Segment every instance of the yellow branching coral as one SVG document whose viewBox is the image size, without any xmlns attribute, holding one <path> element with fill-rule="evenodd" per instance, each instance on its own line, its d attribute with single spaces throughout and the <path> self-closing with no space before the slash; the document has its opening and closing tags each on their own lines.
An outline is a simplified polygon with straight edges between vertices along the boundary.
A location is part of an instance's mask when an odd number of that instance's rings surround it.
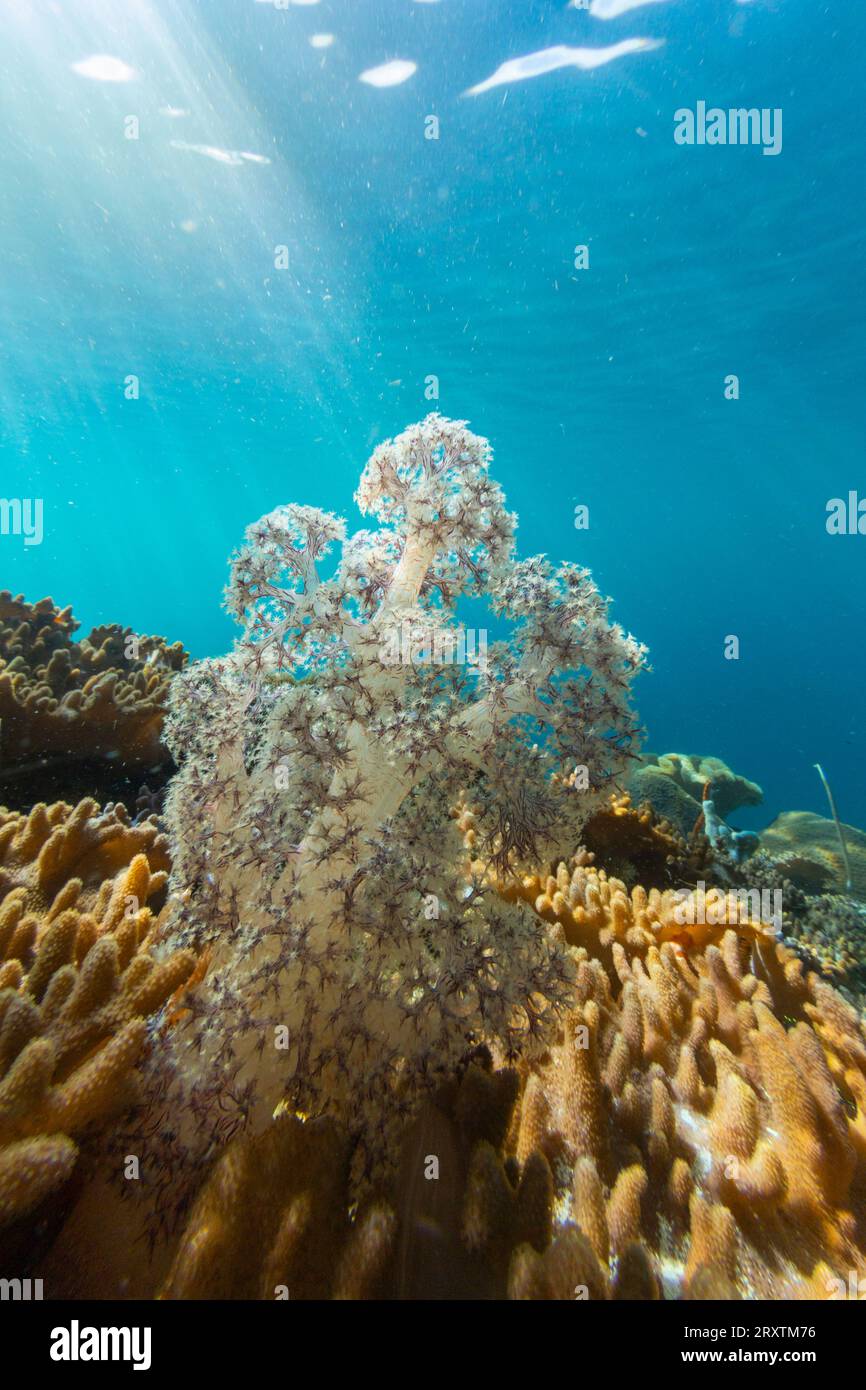
<svg viewBox="0 0 866 1390">
<path fill-rule="evenodd" d="M 713 941 L 685 950 L 634 916 L 640 895 L 617 908 L 617 888 L 594 911 L 608 944 L 571 947 L 577 982 L 557 1040 L 544 1055 L 504 1067 L 482 1049 L 403 1127 L 398 1171 L 383 1170 L 360 1210 L 353 1211 L 348 1134 L 334 1119 L 303 1120 L 285 1110 L 261 1135 L 236 1137 L 212 1170 L 173 1249 L 162 1298 L 420 1298 L 613 1299 L 828 1298 L 855 1273 L 866 1275 L 866 1036 L 854 1010 L 757 923 L 738 922 Z"/>
<path fill-rule="evenodd" d="M 330 1296 L 339 1289 L 338 1266 L 350 1233 L 347 1192 L 349 1146 L 345 1136 L 328 1118 L 306 1123 L 286 1111 L 256 1140 L 243 1135 L 225 1152 L 195 1204 L 161 1295 L 165 1298 L 313 1298 Z M 386 1210 L 379 1224 L 382 1251 L 368 1260 L 373 1269 L 391 1254 L 394 1214 Z M 360 1294 L 370 1296 L 371 1290 L 357 1268 L 353 1273 Z"/>
<path fill-rule="evenodd" d="M 306 1121 L 284 1110 L 259 1137 L 241 1136 L 230 1145 L 201 1191 L 177 1244 L 173 1264 L 159 1296 L 166 1298 L 353 1298 L 504 1297 L 510 1258 L 523 1245 L 542 1251 L 551 1240 L 553 1180 L 545 1158 L 536 1152 L 519 1172 L 515 1159 L 506 1160 L 503 1151 L 518 1091 L 518 1077 L 512 1070 L 493 1071 L 489 1055 L 482 1051 L 420 1114 L 403 1136 L 401 1161 L 387 1191 L 372 1196 L 358 1212 L 350 1213 L 349 1140 L 330 1117 Z"/>
<path fill-rule="evenodd" d="M 587 947 L 593 953 L 608 953 L 617 942 L 640 954 L 665 941 L 674 941 L 685 947 L 700 946 L 719 941 L 730 926 L 750 937 L 775 935 L 774 926 L 753 917 L 750 896 L 741 890 L 712 888 L 693 890 L 647 890 L 638 884 L 629 892 L 624 883 L 592 865 L 579 864 L 571 870 L 561 863 L 555 876 L 530 875 L 499 884 L 503 897 L 528 901 L 545 921 L 560 924 L 570 945 Z"/>
<path fill-rule="evenodd" d="M 36 805 L 27 815 L 0 808 L 0 910 L 6 923 L 17 912 L 16 923 L 28 913 L 50 922 L 63 910 L 74 908 L 92 915 L 102 931 L 116 924 L 120 916 L 129 915 L 131 897 L 141 906 L 164 891 L 170 862 L 167 841 L 151 818 L 133 826 L 123 805 L 107 806 L 101 812 L 95 801 L 86 797 L 74 807 L 62 802 Z"/>
<path fill-rule="evenodd" d="M 148 903 L 164 890 L 166 875 L 164 845 L 153 823 L 131 826 L 123 807 L 99 812 L 94 802 L 84 801 L 74 808 L 62 803 L 36 806 L 29 815 L 0 812 L 0 1227 L 27 1213 L 70 1175 L 78 1153 L 73 1138 L 129 1106 L 136 1096 L 131 1071 L 146 1041 L 146 1020 L 185 982 L 196 963 L 190 951 L 157 962 L 148 950 L 157 922 Z"/>
<path fill-rule="evenodd" d="M 491 888 L 534 909 L 539 933 L 550 933 L 571 964 L 569 994 L 560 1007 L 558 1033 L 546 1049 L 509 1063 L 500 1043 L 473 1050 L 411 1120 L 396 1095 L 383 1103 L 380 1122 L 402 1157 L 375 1170 L 356 1210 L 350 1118 L 301 1117 L 285 1108 L 259 1133 L 240 1133 L 205 1178 L 179 1234 L 158 1223 L 161 1252 L 148 1269 L 113 1255 L 117 1288 L 132 1274 L 137 1292 L 171 1298 L 408 1298 L 621 1299 L 827 1298 L 866 1273 L 866 1033 L 856 1012 L 776 936 L 775 927 L 751 912 L 752 900 L 735 891 L 631 889 L 593 864 L 499 882 L 486 870 Z M 25 1191 L 46 1192 L 62 1181 L 76 1159 L 68 1134 L 77 1116 L 100 1116 L 107 1097 L 123 1091 L 145 1011 L 188 980 L 190 957 L 169 981 L 170 961 L 147 973 L 134 1009 L 120 1005 L 139 956 L 119 976 L 120 993 L 97 1005 L 111 968 L 98 949 L 121 940 L 123 922 L 101 933 L 69 985 L 63 910 L 40 938 L 27 975 L 39 993 L 0 1027 L 0 1099 L 8 1128 L 0 1131 L 0 1192 L 10 1210 Z M 112 1029 L 109 1043 L 60 1076 L 47 1050 L 56 1045 L 55 991 L 70 1048 L 77 1037 L 76 996 Z M 103 1188 L 68 1240 L 52 1252 L 52 1279 L 74 1251 L 98 1250 L 108 1195 Z M 163 1163 L 166 1143 L 150 1116 L 133 1149 L 150 1167 Z M 146 1203 L 125 1216 L 131 1240 L 156 1219 Z M 472 814 L 464 805 L 454 819 L 472 853 Z M 39 1031 L 27 1033 L 28 1006 L 50 1015 Z"/>
<path fill-rule="evenodd" d="M 760 923 L 725 930 L 719 943 L 686 952 L 672 941 L 650 944 L 663 912 L 638 925 L 644 903 L 627 905 L 615 892 L 573 912 L 583 933 L 600 920 L 607 950 L 577 949 L 576 1003 L 546 1061 L 524 1068 L 524 1085 L 513 1144 L 518 1157 L 540 1149 L 555 1174 L 559 1227 L 555 1244 L 536 1258 L 525 1254 L 511 1268 L 512 1297 L 573 1297 L 573 1283 L 586 1285 L 590 1296 L 727 1296 L 828 1298 L 851 1269 L 866 1272 L 866 1035 L 857 1014 L 790 951 L 764 934 Z M 623 1263 L 642 1294 L 622 1293 Z"/>
</svg>

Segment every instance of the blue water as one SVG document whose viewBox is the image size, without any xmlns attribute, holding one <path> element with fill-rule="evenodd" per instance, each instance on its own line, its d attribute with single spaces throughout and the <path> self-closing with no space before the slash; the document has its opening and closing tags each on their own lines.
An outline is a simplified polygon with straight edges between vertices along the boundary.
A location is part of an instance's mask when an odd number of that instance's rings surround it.
<svg viewBox="0 0 866 1390">
<path fill-rule="evenodd" d="M 234 628 L 219 606 L 228 555 L 249 522 L 286 500 L 322 505 L 361 523 L 350 497 L 372 445 L 428 412 L 424 379 L 437 375 L 442 413 L 467 419 L 495 444 L 495 471 L 520 519 L 520 548 L 589 564 L 620 621 L 650 646 L 654 670 L 636 686 L 651 748 L 715 754 L 765 787 L 766 805 L 740 822 L 760 825 L 781 809 L 827 810 L 813 762 L 824 763 L 844 819 L 866 826 L 863 707 L 865 538 L 825 533 L 827 499 L 865 488 L 863 74 L 866 16 L 863 5 L 667 0 L 603 21 L 558 2 L 330 0 L 281 8 L 254 0 L 36 0 L 0 10 L 0 395 L 2 495 L 44 498 L 43 544 L 0 536 L 0 586 L 72 605 L 84 628 L 109 620 L 183 641 L 196 656 L 227 650 Z M 679 147 L 673 139 L 675 109 L 708 105 L 783 108 L 783 152 L 768 158 L 756 147 Z M 637 36 L 665 41 L 587 72 L 571 68 L 464 97 L 506 60 L 557 44 L 603 47 Z M 388 89 L 360 84 L 359 73 L 395 58 L 418 63 L 411 79 Z M 132 68 L 130 81 L 94 81 L 71 65 L 105 54 Z M 589 504 L 590 531 L 574 530 L 575 504 Z M 740 660 L 723 660 L 726 635 L 740 636 Z M 575 245 L 590 246 L 590 269 L 574 270 Z M 740 400 L 724 400 L 726 374 L 739 375 Z M 274 268 L 274 247 L 287 246 L 289 269 Z M 124 398 L 127 376 L 139 377 L 139 400 Z M 424 139 L 428 116 L 439 117 L 439 140 Z M 139 139 L 124 138 L 127 117 L 139 120 Z M 330 48 L 310 47 L 315 33 L 333 34 Z"/>
</svg>

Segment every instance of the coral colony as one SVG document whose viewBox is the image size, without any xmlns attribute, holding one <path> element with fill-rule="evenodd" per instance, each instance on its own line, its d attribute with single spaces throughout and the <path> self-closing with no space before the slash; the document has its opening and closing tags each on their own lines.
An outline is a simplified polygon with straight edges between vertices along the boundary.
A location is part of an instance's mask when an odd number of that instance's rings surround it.
<svg viewBox="0 0 866 1390">
<path fill-rule="evenodd" d="M 166 736 L 179 767 L 165 808 L 175 850 L 169 943 L 206 952 L 208 973 L 187 1001 L 192 1015 L 172 1033 L 175 1072 L 185 1083 L 190 1146 L 224 1126 L 227 1097 L 260 1129 L 282 1102 L 301 1112 L 338 1112 L 360 1132 L 362 1153 L 384 1143 L 383 1123 L 404 1119 L 415 1098 L 483 1038 L 511 1058 L 549 1039 L 574 970 L 565 950 L 522 903 L 505 901 L 486 874 L 471 866 L 453 808 L 465 797 L 474 806 L 475 856 L 499 877 L 573 852 L 581 825 L 633 759 L 640 734 L 630 704 L 631 684 L 646 651 L 607 616 L 607 605 L 584 568 L 514 555 L 515 520 L 489 473 L 491 445 L 459 423 L 434 414 L 376 449 L 363 472 L 355 500 L 380 527 L 348 536 L 342 519 L 309 506 L 284 505 L 252 525 L 234 558 L 225 603 L 244 629 L 229 656 L 197 662 L 173 682 Z M 483 598 L 511 636 L 491 643 L 483 663 L 413 661 L 418 650 L 457 650 L 463 630 L 455 611 L 463 598 Z M 330 578 L 322 566 L 335 543 L 343 549 Z"/>
<path fill-rule="evenodd" d="M 0 1233 L 31 1240 L 56 1207 L 65 1220 L 35 1272 L 55 1296 L 197 1298 L 473 1297 L 630 1299 L 839 1298 L 866 1284 L 862 1200 L 866 1184 L 866 1048 L 862 946 L 866 834 L 802 812 L 784 813 L 754 847 L 723 818 L 763 793 L 715 757 L 675 753 L 641 758 L 629 691 L 646 654 L 615 624 L 585 569 L 515 556 L 515 522 L 489 472 L 491 447 L 461 424 L 434 415 L 374 451 L 356 497 L 377 528 L 348 535 L 342 520 L 307 506 L 282 506 L 251 527 L 233 560 L 226 600 L 242 631 L 230 655 L 187 665 L 184 649 L 111 625 L 76 643 L 71 612 L 0 592 L 0 719 L 14 734 L 10 756 L 82 778 L 81 751 L 101 796 L 0 812 Z M 138 813 L 104 800 L 118 758 L 153 777 L 167 691 L 166 737 L 177 762 L 160 824 L 158 785 Z M 486 600 L 492 620 L 472 649 L 462 616 Z"/>
</svg>

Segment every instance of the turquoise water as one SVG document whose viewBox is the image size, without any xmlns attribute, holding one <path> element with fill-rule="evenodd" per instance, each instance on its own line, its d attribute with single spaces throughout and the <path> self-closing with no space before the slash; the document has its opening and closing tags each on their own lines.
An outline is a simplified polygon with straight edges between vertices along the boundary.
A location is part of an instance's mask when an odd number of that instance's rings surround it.
<svg viewBox="0 0 866 1390">
<path fill-rule="evenodd" d="M 496 474 L 520 518 L 520 549 L 588 563 L 622 623 L 650 646 L 654 672 L 636 686 L 651 748 L 716 754 L 765 787 L 766 806 L 739 821 L 759 825 L 781 809 L 827 810 L 813 762 L 824 763 L 843 819 L 865 826 L 863 580 L 866 537 L 827 535 L 826 501 L 866 487 L 864 464 L 864 222 L 862 72 L 866 19 L 862 6 L 805 3 L 647 3 L 608 21 L 556 2 L 329 0 L 280 8 L 253 0 L 32 2 L 0 10 L 0 295 L 2 495 L 44 499 L 43 544 L 0 536 L 1 586 L 73 606 L 84 627 L 110 620 L 182 640 L 196 656 L 227 650 L 234 628 L 219 606 L 228 555 L 249 522 L 283 501 L 319 504 L 362 524 L 350 497 L 371 447 L 436 406 L 492 439 Z M 676 145 L 674 111 L 697 105 L 783 109 L 783 150 Z M 588 71 L 572 67 L 465 96 L 506 61 L 560 44 L 599 49 L 638 37 L 659 41 Z M 359 82 L 359 73 L 398 58 L 418 64 L 408 80 L 386 88 Z M 725 635 L 740 636 L 740 660 L 723 660 Z M 573 527 L 576 504 L 590 506 L 589 531 Z M 740 399 L 725 400 L 724 378 L 739 376 Z M 586 244 L 590 268 L 574 269 L 575 246 Z M 439 377 L 439 401 L 424 399 L 429 376 Z M 121 67 L 86 67 L 93 55 L 112 57 Z M 275 247 L 286 247 L 287 270 L 275 268 Z"/>
</svg>

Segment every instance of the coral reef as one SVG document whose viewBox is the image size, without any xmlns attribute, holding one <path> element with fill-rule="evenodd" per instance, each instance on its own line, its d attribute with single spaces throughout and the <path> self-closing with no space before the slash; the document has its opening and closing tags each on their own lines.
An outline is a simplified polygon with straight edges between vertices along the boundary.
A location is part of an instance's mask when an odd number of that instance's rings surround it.
<svg viewBox="0 0 866 1390">
<path fill-rule="evenodd" d="M 789 925 L 785 931 L 798 946 L 806 948 L 822 973 L 866 1015 L 866 908 L 841 895 L 823 894 L 816 897 L 803 895 L 800 903 L 789 908 Z M 790 889 L 785 895 L 786 908 L 795 891 Z"/>
<path fill-rule="evenodd" d="M 658 814 L 674 825 L 685 837 L 690 834 L 702 812 L 702 802 L 707 798 L 711 799 L 718 816 L 725 820 L 737 807 L 759 805 L 764 795 L 758 785 L 735 773 L 720 759 L 708 756 L 669 753 L 658 756 L 645 755 L 640 766 L 633 770 L 628 781 L 628 789 L 637 803 L 648 801 Z"/>
<path fill-rule="evenodd" d="M 663 888 L 696 880 L 708 871 L 712 858 L 709 842 L 699 829 L 686 838 L 671 824 L 657 815 L 649 802 L 635 807 L 628 793 L 612 793 L 607 804 L 592 813 L 582 829 L 581 863 L 602 865 L 609 876 L 647 887 Z M 477 839 L 473 829 L 466 843 L 470 849 Z M 470 821 L 463 821 L 468 830 Z"/>
<path fill-rule="evenodd" d="M 502 870 L 571 853 L 587 815 L 601 803 L 634 756 L 640 732 L 629 704 L 631 680 L 644 663 L 644 650 L 607 618 L 607 605 L 584 569 L 514 556 L 514 521 L 489 473 L 490 445 L 458 423 L 433 415 L 375 450 L 363 473 L 356 500 L 381 528 L 347 537 L 341 520 L 310 507 L 283 506 L 252 526 L 233 563 L 226 604 L 244 628 L 230 656 L 197 663 L 173 681 L 166 737 L 179 765 L 165 808 L 174 848 L 172 942 L 209 948 L 207 977 L 190 996 L 191 1018 L 173 1032 L 171 1068 L 186 1097 L 176 1110 L 196 1117 L 184 1139 L 195 1146 L 228 1092 L 259 1129 L 282 1098 L 306 1112 L 345 1116 L 379 1151 L 394 1150 L 384 1120 L 395 1122 L 482 1037 L 497 1042 L 508 1056 L 540 1045 L 549 1036 L 570 978 L 570 960 L 519 901 L 503 901 L 489 883 L 468 878 L 464 846 L 448 810 L 465 788 L 477 809 L 477 834 Z M 463 598 L 484 598 L 510 633 L 475 660 L 454 606 Z M 322 578 L 320 565 L 336 541 L 343 553 L 331 579 Z"/>
<path fill-rule="evenodd" d="M 640 739 L 629 696 L 644 651 L 614 623 L 586 570 L 514 557 L 514 520 L 489 475 L 490 446 L 459 423 L 432 416 L 374 452 L 356 496 L 381 529 L 348 537 L 340 519 L 308 507 L 284 506 L 252 526 L 233 562 L 226 603 L 243 628 L 232 654 L 184 668 L 184 652 L 150 638 L 131 656 L 128 629 L 104 628 L 77 644 L 70 612 L 0 594 L 0 712 L 5 766 L 20 787 L 34 762 L 63 776 L 117 762 L 153 781 L 124 787 L 129 804 L 59 803 L 0 813 L 0 1265 L 45 1274 L 54 1297 L 659 1299 L 826 1298 L 866 1273 L 866 919 L 860 904 L 828 891 L 844 872 L 833 822 L 795 812 L 777 819 L 746 866 L 725 816 L 762 794 L 716 759 L 667 754 L 632 770 Z M 486 599 L 504 636 L 471 641 L 460 619 L 463 599 Z M 166 739 L 179 764 L 161 823 L 162 709 L 172 676 Z M 866 873 L 866 835 L 847 831 L 854 876 Z M 141 1163 L 137 1183 L 119 1180 L 129 1154 Z"/>
<path fill-rule="evenodd" d="M 260 1137 L 235 1139 L 206 1183 L 180 1239 L 161 1298 L 465 1298 L 504 1297 L 510 1253 L 526 1240 L 541 1250 L 550 1239 L 552 1182 L 546 1160 L 537 1155 L 519 1178 L 514 1160 L 502 1168 L 502 1152 L 518 1091 L 518 1075 L 508 1068 L 494 1072 L 488 1052 L 481 1051 L 432 1101 L 427 1101 L 403 1138 L 400 1164 L 387 1194 L 379 1193 L 350 1218 L 349 1139 L 332 1119 L 303 1121 L 285 1112 Z"/>
<path fill-rule="evenodd" d="M 123 807 L 98 808 L 92 800 L 75 806 L 38 804 L 28 815 L 0 810 L 0 1229 L 26 1217 L 70 1177 L 78 1155 L 77 1140 L 130 1106 L 137 1097 L 132 1071 L 147 1042 L 147 1021 L 188 978 L 196 962 L 191 952 L 178 952 L 159 962 L 150 954 L 157 923 L 150 905 L 164 896 L 167 863 L 164 841 L 153 822 L 132 826 Z"/>
<path fill-rule="evenodd" d="M 749 892 L 776 896 L 781 909 L 781 934 L 787 944 L 792 945 L 809 965 L 815 968 L 863 1013 L 866 1009 L 866 906 L 842 895 L 821 891 L 828 878 L 826 868 L 795 854 L 774 858 L 760 850 L 742 869 L 733 871 L 735 882 Z"/>
<path fill-rule="evenodd" d="M 136 1272 L 135 1295 L 169 1298 L 430 1298 L 609 1299 L 829 1298 L 853 1271 L 866 1273 L 866 1032 L 854 1011 L 749 911 L 750 901 L 731 889 L 681 892 L 627 886 L 586 862 L 550 874 L 497 879 L 497 892 L 530 904 L 539 930 L 554 932 L 573 965 L 574 980 L 550 1045 L 509 1065 L 501 1047 L 475 1049 L 410 1120 L 379 1117 L 401 1152 L 397 1167 L 381 1162 L 360 1208 L 353 1199 L 351 1126 L 328 1117 L 306 1120 L 283 1106 L 261 1134 L 241 1133 L 222 1152 L 160 1264 Z M 127 1286 L 135 1263 L 136 1224 L 120 1225 L 109 1192 L 100 1191 L 85 1221 L 59 1241 L 46 1270 L 56 1292 L 87 1297 L 93 1264 L 102 1288 Z M 166 1144 L 157 1124 L 122 1146 L 159 1169 Z M 454 815 L 468 848 L 475 847 L 474 814 L 464 805 Z M 112 1276 L 104 1271 L 106 1230 L 110 1230 Z"/>
<path fill-rule="evenodd" d="M 761 848 L 776 859 L 784 875 L 807 891 L 829 890 L 838 893 L 845 893 L 846 869 L 840 850 L 837 828 L 833 820 L 806 811 L 793 811 L 780 814 L 760 835 Z M 866 901 L 866 833 L 854 827 L 842 824 L 851 868 L 851 894 Z"/>
<path fill-rule="evenodd" d="M 205 1187 L 179 1242 L 163 1297 L 507 1297 L 520 1299 L 829 1298 L 851 1272 L 866 1273 L 866 1032 L 845 1002 L 757 923 L 742 919 L 687 949 L 664 937 L 663 912 L 646 913 L 653 895 L 605 880 L 591 867 L 572 874 L 572 903 L 564 903 L 564 866 L 559 869 L 557 893 L 542 895 L 537 909 L 589 943 L 572 949 L 578 978 L 557 1039 L 546 1052 L 507 1069 L 481 1051 L 424 1109 L 405 1137 L 397 1178 L 351 1218 L 347 1139 L 332 1123 L 282 1115 L 264 1137 L 235 1139 Z M 591 914 L 579 906 L 596 896 Z"/>
<path fill-rule="evenodd" d="M 576 1005 L 547 1064 L 533 1066 L 522 1095 L 518 1153 L 540 1148 L 551 1164 L 566 1231 L 574 1225 L 592 1246 L 595 1262 L 581 1245 L 580 1260 L 592 1297 L 608 1287 L 626 1259 L 645 1296 L 728 1297 L 830 1297 L 834 1278 L 866 1269 L 866 1036 L 855 1012 L 788 950 L 759 931 L 744 935 L 742 923 L 696 953 L 671 943 L 635 948 L 612 941 L 612 969 L 581 947 Z M 528 1258 L 511 1293 L 524 1289 L 532 1296 L 568 1296 L 574 1261 L 555 1244 L 540 1260 Z M 615 934 L 613 911 L 607 911 L 608 933 Z"/>
<path fill-rule="evenodd" d="M 161 638 L 141 637 L 117 625 L 102 625 L 78 642 L 73 635 L 79 627 L 69 608 L 59 610 L 49 597 L 33 604 L 2 590 L 0 598 L 0 776 L 3 801 L 25 809 L 57 792 L 85 791 L 102 800 L 126 793 L 135 774 L 167 768 L 169 757 L 161 738 L 166 694 L 171 677 L 185 666 L 186 654 L 179 643 L 170 646 Z"/>
</svg>

